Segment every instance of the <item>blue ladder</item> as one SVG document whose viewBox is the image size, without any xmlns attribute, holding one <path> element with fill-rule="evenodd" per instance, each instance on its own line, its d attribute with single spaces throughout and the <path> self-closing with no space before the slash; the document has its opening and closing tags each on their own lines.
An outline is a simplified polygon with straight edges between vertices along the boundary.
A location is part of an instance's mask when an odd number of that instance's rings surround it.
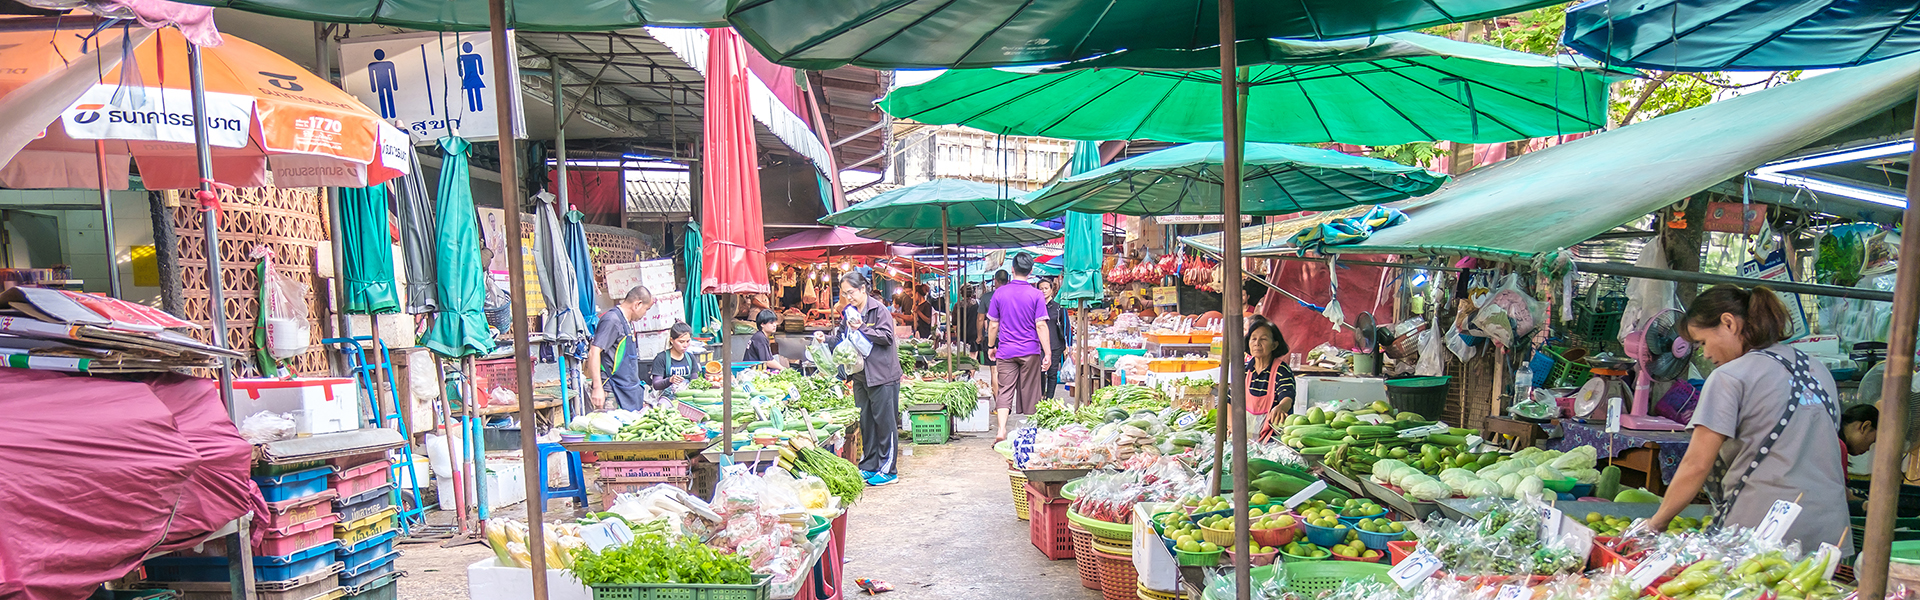
<svg viewBox="0 0 1920 600">
<path fill-rule="evenodd" d="M 391 493 L 394 507 L 402 507 L 399 513 L 403 535 L 410 535 L 414 523 L 425 524 L 426 507 L 422 505 L 420 487 L 415 465 L 410 425 L 405 414 L 406 410 L 400 404 L 388 347 L 371 336 L 323 338 L 320 343 L 332 346 L 341 353 L 348 370 L 349 377 L 357 380 L 358 386 L 372 410 L 370 424 L 378 429 L 396 425 L 405 441 L 405 460 L 400 464 L 390 466 L 390 478 L 396 485 Z M 376 393 L 378 379 L 377 375 L 384 375 L 389 396 L 395 401 L 394 412 L 384 414 Z M 406 509 L 400 484 L 403 480 L 411 485 L 415 507 Z M 369 362 L 363 341 L 372 341 L 378 354 L 378 362 Z"/>
</svg>

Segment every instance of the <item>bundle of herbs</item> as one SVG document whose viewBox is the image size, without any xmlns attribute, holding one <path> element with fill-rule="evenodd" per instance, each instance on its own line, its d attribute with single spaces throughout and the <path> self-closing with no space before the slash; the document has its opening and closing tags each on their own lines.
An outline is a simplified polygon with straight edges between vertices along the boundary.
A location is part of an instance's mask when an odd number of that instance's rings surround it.
<svg viewBox="0 0 1920 600">
<path fill-rule="evenodd" d="M 699 584 L 744 585 L 753 583 L 753 573 L 747 557 L 723 553 L 696 541 L 685 539 L 670 539 L 664 535 L 651 534 L 638 537 L 629 544 L 610 547 L 599 553 L 583 547 L 574 550 L 572 569 L 576 577 L 585 585 L 677 584 Z"/>
</svg>

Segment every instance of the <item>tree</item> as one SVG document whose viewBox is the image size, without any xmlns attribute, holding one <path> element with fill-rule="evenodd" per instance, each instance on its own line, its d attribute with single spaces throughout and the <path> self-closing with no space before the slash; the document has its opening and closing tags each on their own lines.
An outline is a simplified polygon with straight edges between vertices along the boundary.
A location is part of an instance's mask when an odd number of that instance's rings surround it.
<svg viewBox="0 0 1920 600">
<path fill-rule="evenodd" d="M 1367 153 L 1369 157 L 1392 161 L 1400 164 L 1412 166 L 1423 166 L 1443 154 L 1435 143 L 1422 141 L 1396 145 L 1370 147 Z"/>
</svg>

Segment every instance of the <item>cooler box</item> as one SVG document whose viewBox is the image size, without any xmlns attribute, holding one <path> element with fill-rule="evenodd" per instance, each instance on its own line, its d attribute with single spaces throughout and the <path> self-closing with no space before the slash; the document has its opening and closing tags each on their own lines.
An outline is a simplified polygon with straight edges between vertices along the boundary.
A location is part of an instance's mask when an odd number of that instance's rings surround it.
<svg viewBox="0 0 1920 600">
<path fill-rule="evenodd" d="M 347 378 L 296 378 L 291 380 L 271 379 L 241 379 L 233 381 L 232 399 L 239 420 L 263 411 L 278 413 L 294 413 L 297 435 L 309 435 L 358 429 L 362 427 L 359 404 L 360 397 L 353 379 Z"/>
</svg>

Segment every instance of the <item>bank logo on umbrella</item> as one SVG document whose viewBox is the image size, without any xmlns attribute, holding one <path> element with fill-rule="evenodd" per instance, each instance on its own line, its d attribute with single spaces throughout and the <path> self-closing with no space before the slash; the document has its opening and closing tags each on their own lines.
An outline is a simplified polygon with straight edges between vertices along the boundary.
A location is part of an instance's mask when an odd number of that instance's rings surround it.
<svg viewBox="0 0 1920 600">
<path fill-rule="evenodd" d="M 195 143 L 191 97 L 188 90 L 164 88 L 124 89 L 117 85 L 101 84 L 89 89 L 62 117 L 67 133 L 75 139 L 92 139 L 163 142 L 188 144 Z M 254 103 L 251 97 L 208 91 L 206 120 L 210 144 L 216 147 L 241 148 L 248 144 L 253 119 Z"/>
</svg>

